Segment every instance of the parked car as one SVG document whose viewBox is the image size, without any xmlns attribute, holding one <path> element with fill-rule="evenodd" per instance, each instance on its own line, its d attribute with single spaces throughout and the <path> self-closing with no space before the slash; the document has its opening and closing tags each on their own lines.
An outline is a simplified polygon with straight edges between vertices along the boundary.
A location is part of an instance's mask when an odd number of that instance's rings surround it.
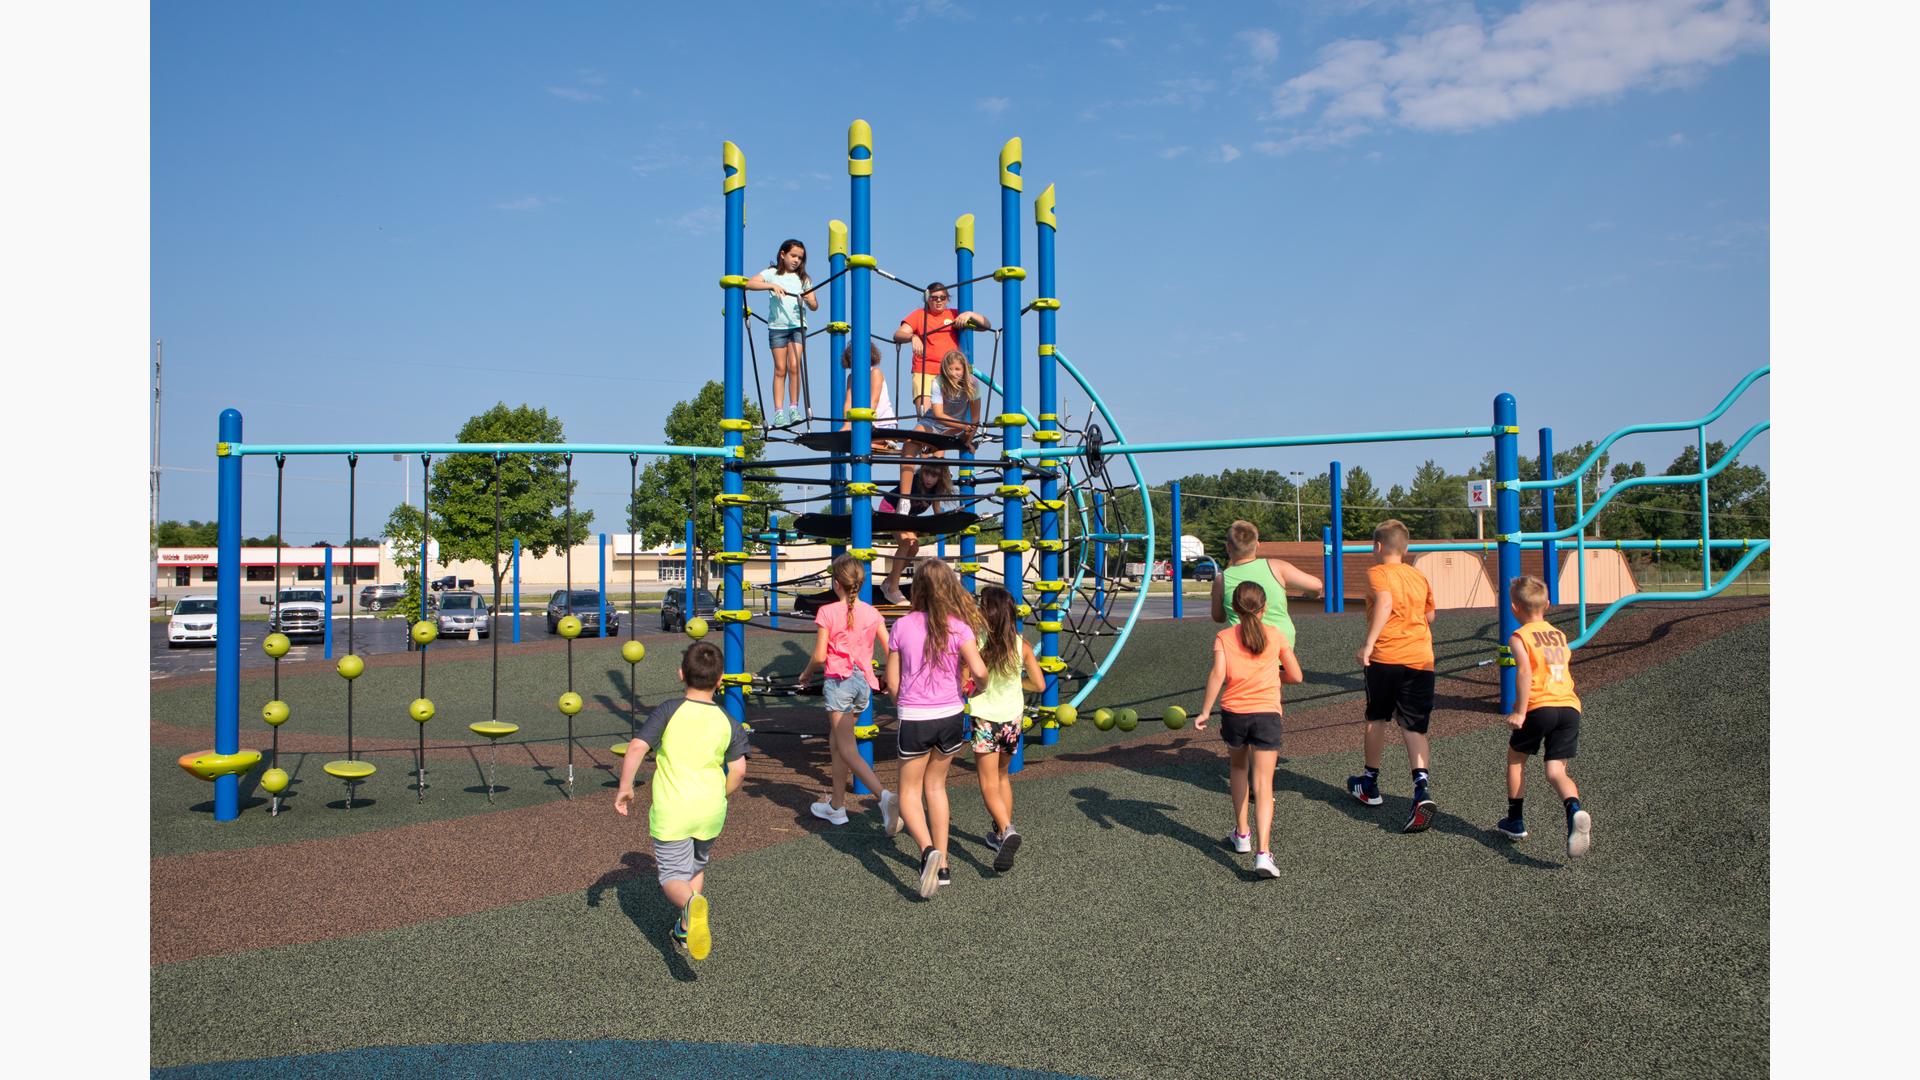
<svg viewBox="0 0 1920 1080">
<path fill-rule="evenodd" d="M 660 618 L 662 631 L 684 630 L 688 618 L 711 618 L 717 609 L 717 602 L 713 594 L 705 589 L 694 589 L 694 609 L 691 615 L 686 614 L 685 589 L 681 588 L 668 589 L 662 604 Z"/>
<path fill-rule="evenodd" d="M 360 592 L 358 603 L 363 609 L 376 612 L 394 606 L 403 598 L 406 592 L 406 586 L 401 583 L 381 583 L 364 586 Z"/>
<path fill-rule="evenodd" d="M 475 591 L 445 592 L 436 599 L 434 622 L 442 635 L 466 635 L 469 631 L 477 630 L 480 638 L 490 637 L 491 614 L 481 595 Z"/>
<path fill-rule="evenodd" d="M 1183 575 L 1189 579 L 1196 581 L 1213 581 L 1218 575 L 1217 563 L 1210 559 L 1187 562 L 1183 567 Z"/>
<path fill-rule="evenodd" d="M 568 600 L 571 596 L 571 614 L 580 620 L 583 627 L 583 634 L 597 636 L 599 632 L 600 593 L 594 589 L 574 589 L 570 594 L 565 590 L 557 591 L 547 605 L 546 614 L 547 626 L 550 634 L 558 633 L 559 621 L 568 614 Z M 607 611 L 607 634 L 617 634 L 619 630 L 620 610 L 609 603 Z"/>
<path fill-rule="evenodd" d="M 325 590 L 318 588 L 287 588 L 279 590 L 279 601 L 268 617 L 269 631 L 283 633 L 289 637 L 304 636 L 323 637 L 325 630 L 325 616 L 327 605 Z M 262 605 L 274 605 L 274 600 L 269 597 L 260 597 Z M 336 596 L 332 602 L 337 605 L 344 599 Z"/>
<path fill-rule="evenodd" d="M 431 590 L 438 591 L 459 589 L 464 590 L 472 590 L 475 584 L 474 579 L 464 579 L 458 578 L 454 575 L 447 575 L 430 581 L 429 586 Z"/>
<path fill-rule="evenodd" d="M 189 595 L 178 600 L 170 613 L 167 630 L 168 648 L 177 648 L 190 644 L 215 644 L 218 602 L 215 595 Z"/>
</svg>

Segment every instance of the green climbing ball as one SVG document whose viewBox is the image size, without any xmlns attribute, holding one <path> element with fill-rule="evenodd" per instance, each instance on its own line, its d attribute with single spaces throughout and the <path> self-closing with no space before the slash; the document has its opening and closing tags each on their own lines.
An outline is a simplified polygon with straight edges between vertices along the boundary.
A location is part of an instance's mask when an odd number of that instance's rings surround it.
<svg viewBox="0 0 1920 1080">
<path fill-rule="evenodd" d="M 1122 731 L 1133 731 L 1138 726 L 1138 712 L 1131 708 L 1122 708 L 1117 713 L 1115 718 L 1116 726 Z"/>
<path fill-rule="evenodd" d="M 1183 708 L 1176 705 L 1168 707 L 1163 715 L 1163 721 L 1168 729 L 1178 730 L 1185 727 L 1188 720 L 1188 712 Z"/>
<path fill-rule="evenodd" d="M 557 630 L 560 636 L 567 639 L 574 639 L 579 637 L 582 632 L 583 626 L 580 619 L 576 616 L 568 615 L 559 620 Z"/>
<path fill-rule="evenodd" d="M 705 619 L 695 618 L 688 621 L 685 625 L 685 631 L 689 637 L 697 640 L 704 637 L 708 631 L 708 625 Z"/>
<path fill-rule="evenodd" d="M 425 620 L 420 620 L 413 625 L 410 632 L 412 640 L 416 643 L 422 645 L 431 644 L 437 637 L 439 632 L 437 625 L 433 622 Z"/>
<path fill-rule="evenodd" d="M 1077 709 L 1069 704 L 1064 704 L 1057 707 L 1056 712 L 1056 718 L 1060 726 L 1065 727 L 1073 726 L 1077 722 L 1078 716 Z"/>
<path fill-rule="evenodd" d="M 271 726 L 278 726 L 286 722 L 290 717 L 290 708 L 286 702 L 279 700 L 273 700 L 268 702 L 263 706 L 261 714 L 264 721 Z"/>
<path fill-rule="evenodd" d="M 409 705 L 409 715 L 418 723 L 423 724 L 432 719 L 435 714 L 435 706 L 429 698 L 415 698 Z"/>
<path fill-rule="evenodd" d="M 570 691 L 562 694 L 558 701 L 558 706 L 561 712 L 570 716 L 575 715 L 582 711 L 584 704 L 583 700 L 578 693 Z"/>
<path fill-rule="evenodd" d="M 1115 726 L 1116 716 L 1112 710 L 1105 708 L 1098 708 L 1093 715 L 1093 720 L 1097 729 L 1101 731 L 1109 731 Z"/>
<path fill-rule="evenodd" d="M 646 650 L 644 644 L 637 640 L 630 639 L 621 645 L 621 654 L 624 660 L 631 664 L 637 664 L 644 659 Z"/>
<path fill-rule="evenodd" d="M 277 659 L 286 655 L 291 650 L 291 641 L 285 634 L 276 632 L 268 635 L 263 642 L 263 649 L 268 655 Z"/>
<path fill-rule="evenodd" d="M 365 670 L 364 660 L 356 654 L 347 654 L 337 662 L 336 669 L 339 675 L 349 680 L 358 678 Z"/>
<path fill-rule="evenodd" d="M 1030 716 L 1023 716 L 1021 720 L 1021 731 L 1024 732 L 1030 730 L 1033 724 L 1033 718 Z"/>
<path fill-rule="evenodd" d="M 290 782 L 290 775 L 284 770 L 276 767 L 267 770 L 261 775 L 259 786 L 270 794 L 276 795 L 285 790 Z"/>
</svg>

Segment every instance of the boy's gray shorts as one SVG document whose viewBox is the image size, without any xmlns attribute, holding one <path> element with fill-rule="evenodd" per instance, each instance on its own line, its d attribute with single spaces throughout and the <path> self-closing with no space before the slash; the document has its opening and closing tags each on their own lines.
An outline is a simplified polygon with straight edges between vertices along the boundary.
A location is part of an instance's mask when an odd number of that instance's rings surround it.
<svg viewBox="0 0 1920 1080">
<path fill-rule="evenodd" d="M 686 839 L 666 841 L 655 839 L 653 843 L 660 882 L 690 880 L 705 869 L 709 861 L 713 840 Z"/>
</svg>

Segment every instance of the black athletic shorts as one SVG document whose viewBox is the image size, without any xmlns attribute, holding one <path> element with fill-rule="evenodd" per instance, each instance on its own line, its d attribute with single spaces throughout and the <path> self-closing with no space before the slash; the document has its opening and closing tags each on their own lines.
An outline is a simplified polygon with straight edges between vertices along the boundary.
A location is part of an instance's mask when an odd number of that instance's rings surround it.
<svg viewBox="0 0 1920 1080">
<path fill-rule="evenodd" d="M 900 759 L 905 760 L 921 757 L 936 749 L 945 756 L 956 755 L 968 741 L 968 716 L 963 713 L 956 713 L 951 716 L 921 721 L 899 721 L 897 728 L 897 754 Z"/>
<path fill-rule="evenodd" d="M 1282 715 L 1276 712 L 1240 713 L 1221 710 L 1221 734 L 1227 745 L 1232 748 L 1247 746 L 1262 750 L 1277 750 L 1281 747 L 1282 729 Z"/>
<path fill-rule="evenodd" d="M 1528 711 L 1522 727 L 1510 735 L 1509 745 L 1512 750 L 1530 756 L 1539 751 L 1544 740 L 1546 760 L 1570 760 L 1576 756 L 1579 730 L 1580 710 L 1569 707 L 1542 707 Z"/>
<path fill-rule="evenodd" d="M 1366 707 L 1364 716 L 1369 721 L 1394 720 L 1406 731 L 1418 734 L 1427 734 L 1433 705 L 1436 676 L 1434 670 L 1413 668 L 1405 665 L 1374 662 L 1365 666 Z"/>
</svg>

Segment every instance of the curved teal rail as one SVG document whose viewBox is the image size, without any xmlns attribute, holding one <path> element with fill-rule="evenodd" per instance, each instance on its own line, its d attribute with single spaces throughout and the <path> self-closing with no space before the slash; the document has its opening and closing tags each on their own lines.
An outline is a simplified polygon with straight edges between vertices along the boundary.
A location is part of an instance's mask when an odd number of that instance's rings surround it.
<svg viewBox="0 0 1920 1080">
<path fill-rule="evenodd" d="M 1615 496 L 1623 491 L 1642 486 L 1700 483 L 1717 475 L 1732 463 L 1743 449 L 1756 437 L 1770 428 L 1770 421 L 1762 421 L 1749 428 L 1741 437 L 1718 461 L 1700 472 L 1692 474 L 1634 477 L 1612 485 L 1601 497 L 1572 524 L 1563 529 L 1547 532 L 1527 532 L 1512 534 L 1508 539 L 1518 543 L 1525 543 L 1564 539 L 1584 531 Z"/>
<path fill-rule="evenodd" d="M 1673 422 L 1631 425 L 1619 429 L 1605 437 L 1580 465 L 1563 476 L 1552 480 L 1517 481 L 1515 486 L 1517 490 L 1532 490 L 1561 487 L 1570 484 L 1587 473 L 1604 453 L 1619 439 L 1631 434 L 1691 430 L 1703 427 L 1719 419 L 1746 391 L 1753 383 L 1770 374 L 1770 364 L 1750 372 L 1728 393 L 1714 410 L 1699 419 Z"/>
<path fill-rule="evenodd" d="M 1752 548 L 1735 563 L 1720 580 L 1711 587 L 1684 593 L 1654 593 L 1640 592 L 1619 598 L 1607 607 L 1578 638 L 1569 643 L 1569 648 L 1578 649 L 1586 645 L 1619 610 L 1636 603 L 1659 603 L 1693 601 L 1711 598 L 1717 595 L 1747 570 L 1753 561 L 1770 549 L 1770 540 L 1754 541 Z"/>
<path fill-rule="evenodd" d="M 1107 654 L 1093 674 L 1069 703 L 1077 709 L 1104 677 L 1121 653 L 1143 609 L 1148 590 L 1144 586 L 1136 593 L 1133 606 Z M 1147 566 L 1152 566 L 1155 550 L 1155 524 L 1147 484 L 1136 459 L 1130 455 L 1125 455 L 1135 479 L 1142 503 L 1145 523 L 1145 559 Z M 1073 364 L 1056 349 L 1054 356 L 1059 365 L 1076 381 L 1109 425 L 1115 438 L 1124 442 L 1124 434 L 1102 399 Z"/>
</svg>

